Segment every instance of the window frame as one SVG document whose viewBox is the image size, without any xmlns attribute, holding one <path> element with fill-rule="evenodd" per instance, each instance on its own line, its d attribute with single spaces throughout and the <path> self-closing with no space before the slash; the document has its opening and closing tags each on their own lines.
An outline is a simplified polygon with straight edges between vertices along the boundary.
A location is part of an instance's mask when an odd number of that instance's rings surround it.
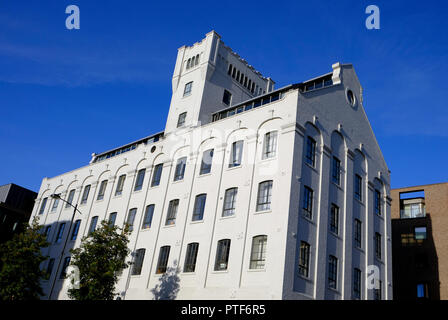
<svg viewBox="0 0 448 320">
<path fill-rule="evenodd" d="M 153 217 L 155 208 L 155 204 L 150 204 L 146 206 L 144 218 L 142 224 L 142 228 L 143 230 L 151 228 L 152 222 Z M 152 209 L 150 212 L 149 209 L 152 208 Z"/>
<path fill-rule="evenodd" d="M 189 81 L 191 82 L 186 83 L 184 88 L 183 97 L 186 97 L 191 95 L 192 91 L 193 81 Z"/>
<path fill-rule="evenodd" d="M 304 185 L 303 197 L 302 206 L 302 213 L 304 217 L 310 220 L 314 219 L 313 218 L 313 209 L 314 195 L 314 191 L 311 187 Z"/>
<path fill-rule="evenodd" d="M 300 275 L 306 278 L 309 278 L 310 264 L 310 259 L 311 247 L 309 243 L 307 242 L 302 240 L 300 243 L 299 254 L 298 271 Z"/>
<path fill-rule="evenodd" d="M 214 150 L 213 148 L 204 151 L 203 154 L 201 161 L 201 163 L 199 175 L 207 174 L 211 172 L 212 165 L 213 161 Z M 210 159 L 206 161 L 203 160 L 206 159 Z M 210 161 L 209 162 L 209 163 L 206 162 Z"/>
<path fill-rule="evenodd" d="M 199 243 L 197 242 L 192 242 L 187 245 L 187 247 L 184 264 L 183 272 L 186 273 L 191 273 L 195 272 L 196 268 L 197 258 L 199 247 Z"/>
<path fill-rule="evenodd" d="M 316 142 L 311 136 L 307 136 L 307 140 L 305 157 L 306 163 L 315 168 L 316 162 Z"/>
<path fill-rule="evenodd" d="M 184 179 L 186 169 L 187 157 L 185 156 L 183 157 L 182 157 L 177 160 L 174 174 L 174 178 L 173 181 L 180 181 Z"/>
<path fill-rule="evenodd" d="M 254 270 L 256 270 L 265 269 L 266 265 L 267 245 L 268 236 L 266 235 L 258 235 L 253 237 L 252 238 L 252 242 L 251 253 L 250 258 L 249 269 Z M 255 250 L 258 249 L 258 251 Z"/>
<path fill-rule="evenodd" d="M 115 196 L 119 196 L 122 195 L 124 187 L 124 184 L 126 180 L 126 174 L 121 174 L 118 179 L 116 188 L 115 192 Z"/>
<path fill-rule="evenodd" d="M 270 159 L 276 157 L 277 153 L 278 135 L 278 131 L 276 130 L 272 130 L 274 131 L 267 132 L 264 136 L 264 142 L 262 160 Z"/>
<path fill-rule="evenodd" d="M 225 217 L 234 216 L 236 212 L 236 203 L 238 191 L 238 187 L 233 187 L 232 188 L 228 188 L 225 192 L 223 206 L 222 217 Z M 227 205 L 228 203 L 230 206 L 229 208 Z M 227 199 L 230 198 L 230 200 Z"/>
<path fill-rule="evenodd" d="M 205 209 L 206 203 L 207 194 L 205 193 L 200 194 L 196 195 L 195 200 L 192 217 L 192 221 L 202 221 L 204 216 Z"/>
<path fill-rule="evenodd" d="M 231 168 L 240 167 L 242 163 L 243 152 L 244 148 L 244 140 L 237 140 L 239 141 L 234 141 L 231 146 L 231 149 L 229 163 L 229 168 Z"/>
<path fill-rule="evenodd" d="M 132 265 L 131 276 L 136 276 L 141 275 L 146 249 L 144 248 L 140 248 L 135 251 L 134 260 Z"/>
<path fill-rule="evenodd" d="M 230 250 L 231 240 L 229 239 L 222 239 L 218 241 L 217 246 L 215 261 L 214 271 L 227 271 L 229 266 L 229 262 Z"/>
<path fill-rule="evenodd" d="M 337 290 L 338 272 L 338 258 L 332 255 L 329 255 L 328 266 L 328 287 L 332 289 Z"/>
<path fill-rule="evenodd" d="M 272 199 L 273 193 L 273 180 L 267 180 L 259 183 L 257 197 L 257 201 L 256 212 L 267 211 L 271 210 Z"/>
<path fill-rule="evenodd" d="M 160 163 L 154 166 L 153 174 L 151 182 L 151 187 L 155 187 L 160 185 L 162 175 L 163 167 L 163 163 Z"/>
<path fill-rule="evenodd" d="M 162 274 L 166 273 L 168 266 L 169 257 L 170 251 L 170 246 L 162 246 L 159 250 L 159 254 L 158 261 L 156 267 L 156 274 Z"/>
<path fill-rule="evenodd" d="M 165 226 L 175 225 L 176 223 L 178 207 L 179 207 L 179 199 L 174 199 L 169 202 L 169 204 L 167 214 L 165 222 Z"/>
</svg>

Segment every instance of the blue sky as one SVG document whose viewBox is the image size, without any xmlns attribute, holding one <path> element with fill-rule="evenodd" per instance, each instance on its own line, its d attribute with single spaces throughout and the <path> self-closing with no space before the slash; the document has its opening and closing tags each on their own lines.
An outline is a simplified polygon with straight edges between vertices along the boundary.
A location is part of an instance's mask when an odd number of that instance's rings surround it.
<svg viewBox="0 0 448 320">
<path fill-rule="evenodd" d="M 51 177 L 88 164 L 92 152 L 101 152 L 163 130 L 171 98 L 171 78 L 178 48 L 201 40 L 208 31 L 215 30 L 222 36 L 223 41 L 265 75 L 274 78 L 277 87 L 305 80 L 330 71 L 334 62 L 353 63 L 364 89 L 364 106 L 379 143 L 392 174 L 392 187 L 435 183 L 448 181 L 446 166 L 448 155 L 448 110 L 445 95 L 448 91 L 448 40 L 447 3 L 439 1 L 283 1 L 152 1 L 76 0 L 32 1 L 2 0 L 0 6 L 0 137 L 2 145 L 0 156 L 0 184 L 13 183 L 38 191 L 43 177 Z M 65 25 L 65 8 L 72 3 L 80 7 L 81 30 L 66 30 Z M 378 5 L 381 16 L 381 30 L 365 29 L 365 8 L 371 4 Z"/>
</svg>

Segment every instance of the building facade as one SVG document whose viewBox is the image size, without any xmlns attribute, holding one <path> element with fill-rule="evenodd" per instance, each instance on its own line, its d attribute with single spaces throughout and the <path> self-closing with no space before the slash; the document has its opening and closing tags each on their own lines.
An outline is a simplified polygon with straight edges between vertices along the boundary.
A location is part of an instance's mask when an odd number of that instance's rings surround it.
<svg viewBox="0 0 448 320">
<path fill-rule="evenodd" d="M 390 192 L 393 200 L 392 207 L 392 236 L 394 300 L 414 300 L 418 299 L 443 300 L 448 299 L 448 248 L 448 217 L 446 213 L 448 205 L 448 183 L 435 184 L 394 189 Z"/>
<path fill-rule="evenodd" d="M 116 149 L 94 155 L 88 165 L 53 178 L 44 178 L 33 214 L 41 216 L 52 245 L 45 251 L 53 259 L 49 280 L 43 283 L 47 299 L 65 299 L 68 282 L 60 277 L 69 260 L 68 250 L 79 245 L 81 239 L 101 220 L 109 220 L 120 226 L 127 222 L 133 226 L 130 242 L 133 266 L 122 273 L 117 287 L 122 299 L 146 299 L 161 298 L 157 289 L 163 281 L 180 289 L 170 298 L 185 299 L 388 299 L 392 297 L 390 202 L 390 174 L 362 106 L 362 89 L 352 65 L 335 63 L 330 72 L 311 80 L 274 89 L 274 80 L 263 76 L 228 47 L 213 30 L 201 42 L 179 48 L 172 81 L 173 93 L 165 130 Z M 368 274 L 369 266 L 378 266 L 378 289 L 369 289 Z M 50 201 L 50 194 L 58 194 L 67 201 L 78 205 L 79 213 L 57 200 Z M 66 236 L 70 237 L 66 249 L 61 253 Z"/>
</svg>

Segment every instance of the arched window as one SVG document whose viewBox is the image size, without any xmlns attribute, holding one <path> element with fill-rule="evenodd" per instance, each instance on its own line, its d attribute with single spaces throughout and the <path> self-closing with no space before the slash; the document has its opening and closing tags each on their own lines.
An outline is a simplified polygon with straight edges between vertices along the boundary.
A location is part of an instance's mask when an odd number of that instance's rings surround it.
<svg viewBox="0 0 448 320">
<path fill-rule="evenodd" d="M 200 54 L 196 55 L 195 64 L 196 65 L 198 65 L 199 61 L 199 55 Z"/>
<path fill-rule="evenodd" d="M 250 262 L 250 269 L 263 269 L 265 266 L 266 257 L 267 235 L 261 235 L 253 237 L 252 244 L 252 248 Z"/>
<path fill-rule="evenodd" d="M 188 59 L 186 67 L 187 71 L 190 67 L 191 59 L 192 58 Z"/>
<path fill-rule="evenodd" d="M 233 66 L 231 65 L 233 64 L 229 64 L 229 66 L 227 74 L 230 75 L 231 75 Z"/>
</svg>

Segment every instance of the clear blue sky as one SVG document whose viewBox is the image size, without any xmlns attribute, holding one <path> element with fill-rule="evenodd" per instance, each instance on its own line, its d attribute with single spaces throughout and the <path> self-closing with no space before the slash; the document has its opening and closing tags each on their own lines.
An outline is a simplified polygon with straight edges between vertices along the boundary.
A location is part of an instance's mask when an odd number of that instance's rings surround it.
<svg viewBox="0 0 448 320">
<path fill-rule="evenodd" d="M 447 76 L 448 34 L 447 3 L 440 1 L 249 1 L 179 1 L 49 0 L 33 1 L 1 0 L 0 5 L 0 185 L 12 182 L 37 191 L 44 176 L 51 177 L 88 164 L 92 152 L 101 152 L 163 130 L 171 96 L 171 79 L 178 47 L 200 41 L 209 30 L 216 30 L 227 44 L 264 74 L 273 78 L 277 87 L 305 80 L 330 71 L 333 62 L 353 63 L 364 89 L 364 106 L 392 174 L 392 187 L 447 182 L 448 136 Z M 365 8 L 371 4 L 378 5 L 381 15 L 381 30 L 365 29 Z M 81 30 L 65 29 L 66 5 L 78 4 L 81 14 Z"/>
</svg>

